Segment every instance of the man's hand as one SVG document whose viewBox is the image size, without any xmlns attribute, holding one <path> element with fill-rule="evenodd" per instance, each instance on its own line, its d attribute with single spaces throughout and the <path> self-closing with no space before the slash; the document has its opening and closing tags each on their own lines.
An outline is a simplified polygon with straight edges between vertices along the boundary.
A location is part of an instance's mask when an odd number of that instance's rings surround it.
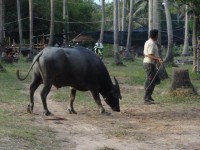
<svg viewBox="0 0 200 150">
<path fill-rule="evenodd" d="M 159 63 L 162 64 L 163 62 L 164 61 L 160 58 L 158 58 Z"/>
</svg>

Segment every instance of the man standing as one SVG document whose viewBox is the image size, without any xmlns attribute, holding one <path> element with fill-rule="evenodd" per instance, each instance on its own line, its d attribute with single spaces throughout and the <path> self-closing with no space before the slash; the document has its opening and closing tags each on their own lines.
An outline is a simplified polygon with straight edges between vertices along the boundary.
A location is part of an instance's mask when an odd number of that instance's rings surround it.
<svg viewBox="0 0 200 150">
<path fill-rule="evenodd" d="M 144 49 L 144 58 L 143 62 L 144 68 L 146 75 L 146 79 L 144 85 L 145 92 L 144 99 L 144 103 L 148 105 L 153 104 L 154 104 L 153 99 L 151 96 L 153 93 L 155 86 L 155 85 L 160 83 L 160 80 L 157 74 L 156 64 L 159 62 L 159 63 L 163 63 L 162 59 L 159 57 L 158 52 L 158 48 L 156 44 L 156 42 L 158 38 L 158 30 L 154 29 L 150 31 L 150 38 L 145 42 Z"/>
<path fill-rule="evenodd" d="M 103 59 L 103 55 L 104 47 L 102 43 L 101 44 L 100 40 L 98 40 L 94 47 L 94 52 L 102 59 Z"/>
</svg>

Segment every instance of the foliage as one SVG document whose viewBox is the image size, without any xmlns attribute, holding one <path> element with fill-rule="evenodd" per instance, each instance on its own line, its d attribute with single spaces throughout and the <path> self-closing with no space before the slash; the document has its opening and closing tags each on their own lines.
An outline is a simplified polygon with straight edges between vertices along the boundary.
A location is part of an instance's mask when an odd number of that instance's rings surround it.
<svg viewBox="0 0 200 150">
<path fill-rule="evenodd" d="M 200 16 L 200 8 L 199 10 L 200 6 L 200 1 L 198 0 L 176 0 L 176 1 L 181 3 L 186 4 L 190 7 L 190 13 L 194 14 L 196 16 Z"/>
<path fill-rule="evenodd" d="M 98 14 L 100 11 L 100 7 L 95 3 L 91 0 L 86 1 L 84 0 L 68 0 L 67 3 L 68 10 L 69 16 L 69 27 L 71 34 L 72 32 L 71 36 L 76 36 L 73 34 L 78 34 L 83 31 L 87 31 L 96 30 L 100 28 L 100 22 L 96 22 L 100 20 L 100 15 Z M 34 36 L 36 36 L 44 34 L 49 34 L 50 18 L 50 1 L 48 0 L 33 0 L 33 16 Z M 18 33 L 17 10 L 17 5 L 16 1 L 5 1 L 5 22 L 6 36 L 11 38 L 11 40 L 14 39 L 18 44 L 18 35 L 19 37 Z M 29 38 L 29 5 L 27 0 L 21 0 L 21 10 L 22 26 L 24 40 Z M 55 19 L 55 34 L 58 33 L 62 33 L 63 31 L 64 26 L 63 26 L 65 21 L 66 24 L 66 20 L 63 20 L 63 2 L 62 0 L 58 0 L 55 4 L 56 4 Z"/>
</svg>

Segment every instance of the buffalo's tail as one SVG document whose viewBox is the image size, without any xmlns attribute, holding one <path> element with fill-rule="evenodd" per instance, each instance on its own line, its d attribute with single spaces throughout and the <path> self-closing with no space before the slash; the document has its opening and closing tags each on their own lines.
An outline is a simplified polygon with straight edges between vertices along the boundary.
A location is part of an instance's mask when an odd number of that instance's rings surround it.
<svg viewBox="0 0 200 150">
<path fill-rule="evenodd" d="M 19 68 L 16 72 L 17 78 L 21 81 L 25 80 L 28 76 L 31 70 L 36 62 L 43 53 L 43 49 L 35 58 L 30 67 L 28 71 L 28 72 L 25 77 L 20 77 L 19 70 Z"/>
<path fill-rule="evenodd" d="M 19 68 L 16 72 L 17 76 L 17 78 L 21 81 L 25 80 L 28 76 L 31 70 L 30 68 L 29 71 L 26 76 L 22 78 L 21 76 L 20 78 L 19 72 Z"/>
</svg>

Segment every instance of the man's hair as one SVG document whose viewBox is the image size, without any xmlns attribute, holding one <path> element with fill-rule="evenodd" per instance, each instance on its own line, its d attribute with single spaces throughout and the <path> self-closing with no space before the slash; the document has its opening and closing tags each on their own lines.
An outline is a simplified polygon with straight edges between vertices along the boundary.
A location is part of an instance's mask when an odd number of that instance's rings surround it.
<svg viewBox="0 0 200 150">
<path fill-rule="evenodd" d="M 158 30 L 157 29 L 153 29 L 151 30 L 150 31 L 150 38 L 156 38 L 158 35 Z"/>
</svg>

